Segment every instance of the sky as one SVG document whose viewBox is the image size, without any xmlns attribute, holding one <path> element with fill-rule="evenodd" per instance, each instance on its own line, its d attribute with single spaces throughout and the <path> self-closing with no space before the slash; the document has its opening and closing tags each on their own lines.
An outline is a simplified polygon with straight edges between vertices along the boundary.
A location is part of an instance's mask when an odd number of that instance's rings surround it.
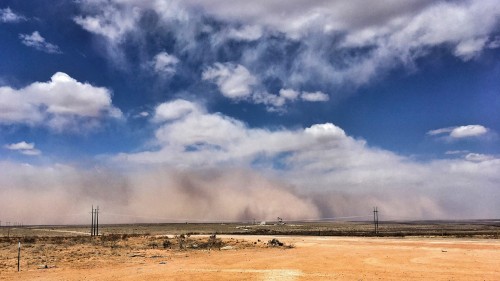
<svg viewBox="0 0 500 281">
<path fill-rule="evenodd" d="M 354 0 L 321 1 L 133 0 L 54 0 L 18 1 L 2 0 L 0 10 L 0 221 L 30 224 L 75 224 L 89 221 L 91 205 L 99 205 L 103 223 L 226 221 L 318 220 L 369 219 L 375 205 L 382 220 L 457 219 L 487 219 L 500 218 L 500 6 L 496 0 L 464 0 L 450 1 L 394 0 L 369 2 Z"/>
</svg>

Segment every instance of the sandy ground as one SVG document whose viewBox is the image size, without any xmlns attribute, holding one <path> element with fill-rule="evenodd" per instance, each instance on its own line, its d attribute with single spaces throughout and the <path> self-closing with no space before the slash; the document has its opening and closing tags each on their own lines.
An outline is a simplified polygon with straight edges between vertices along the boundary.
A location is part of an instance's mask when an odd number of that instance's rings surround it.
<svg viewBox="0 0 500 281">
<path fill-rule="evenodd" d="M 17 272 L 16 261 L 6 260 L 6 255 L 15 258 L 17 254 L 17 245 L 4 246 L 0 251 L 3 256 L 3 266 L 0 270 L 0 280 L 175 280 L 500 280 L 500 240 L 478 240 L 423 238 L 405 238 L 399 239 L 373 238 L 312 237 L 219 236 L 225 241 L 246 240 L 249 244 L 236 244 L 232 250 L 188 250 L 184 251 L 146 248 L 138 250 L 120 248 L 105 250 L 89 244 L 86 249 L 73 249 L 79 245 L 63 248 L 53 247 L 45 250 L 47 268 L 33 262 L 22 261 L 21 272 Z M 264 244 L 274 237 L 294 248 L 279 247 L 269 248 Z M 77 254 L 81 252 L 90 252 L 92 255 Z"/>
</svg>

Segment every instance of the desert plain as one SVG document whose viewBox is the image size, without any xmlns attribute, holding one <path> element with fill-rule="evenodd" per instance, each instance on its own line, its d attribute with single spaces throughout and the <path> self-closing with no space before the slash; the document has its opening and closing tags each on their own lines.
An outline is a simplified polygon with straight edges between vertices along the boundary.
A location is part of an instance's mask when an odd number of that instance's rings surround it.
<svg viewBox="0 0 500 281">
<path fill-rule="evenodd" d="M 420 224 L 383 224 L 378 235 L 369 235 L 369 224 L 355 223 L 331 224 L 298 224 L 262 226 L 230 224 L 198 224 L 102 226 L 97 237 L 91 237 L 84 226 L 33 226 L 0 230 L 0 280 L 500 280 L 500 243 L 497 224 L 489 222 L 484 224 L 448 224 L 444 223 Z M 350 229 L 351 236 L 334 235 L 337 231 Z M 19 241 L 21 243 L 20 268 L 18 273 L 17 262 Z"/>
</svg>

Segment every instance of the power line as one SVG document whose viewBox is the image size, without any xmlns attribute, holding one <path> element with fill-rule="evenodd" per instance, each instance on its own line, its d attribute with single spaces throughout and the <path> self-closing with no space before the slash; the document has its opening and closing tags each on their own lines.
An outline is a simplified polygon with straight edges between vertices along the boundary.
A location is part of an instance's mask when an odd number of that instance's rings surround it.
<svg viewBox="0 0 500 281">
<path fill-rule="evenodd" d="M 214 223 L 228 223 L 235 222 L 233 223 L 242 222 L 239 220 L 225 220 L 209 219 L 187 218 L 179 218 L 152 216 L 141 215 L 112 213 L 108 212 L 100 212 L 106 214 L 106 216 L 110 216 L 121 217 L 142 219 L 157 220 L 169 221 L 174 222 L 184 222 L 188 221 L 193 222 L 198 222 L 203 223 L 201 222 Z M 344 216 L 332 217 L 312 218 L 298 219 L 293 221 L 313 222 L 317 221 L 340 220 L 353 219 L 368 218 L 372 217 L 369 215 L 357 215 L 355 216 Z"/>
</svg>

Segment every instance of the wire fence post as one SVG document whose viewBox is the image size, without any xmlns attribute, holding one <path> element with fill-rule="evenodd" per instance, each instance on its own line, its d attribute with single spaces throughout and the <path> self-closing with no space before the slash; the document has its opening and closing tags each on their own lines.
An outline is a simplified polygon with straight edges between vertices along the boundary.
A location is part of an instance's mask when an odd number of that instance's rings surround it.
<svg viewBox="0 0 500 281">
<path fill-rule="evenodd" d="M 18 252 L 17 267 L 19 273 L 20 271 L 20 261 L 21 247 L 21 243 L 19 240 L 18 245 Z"/>
</svg>

